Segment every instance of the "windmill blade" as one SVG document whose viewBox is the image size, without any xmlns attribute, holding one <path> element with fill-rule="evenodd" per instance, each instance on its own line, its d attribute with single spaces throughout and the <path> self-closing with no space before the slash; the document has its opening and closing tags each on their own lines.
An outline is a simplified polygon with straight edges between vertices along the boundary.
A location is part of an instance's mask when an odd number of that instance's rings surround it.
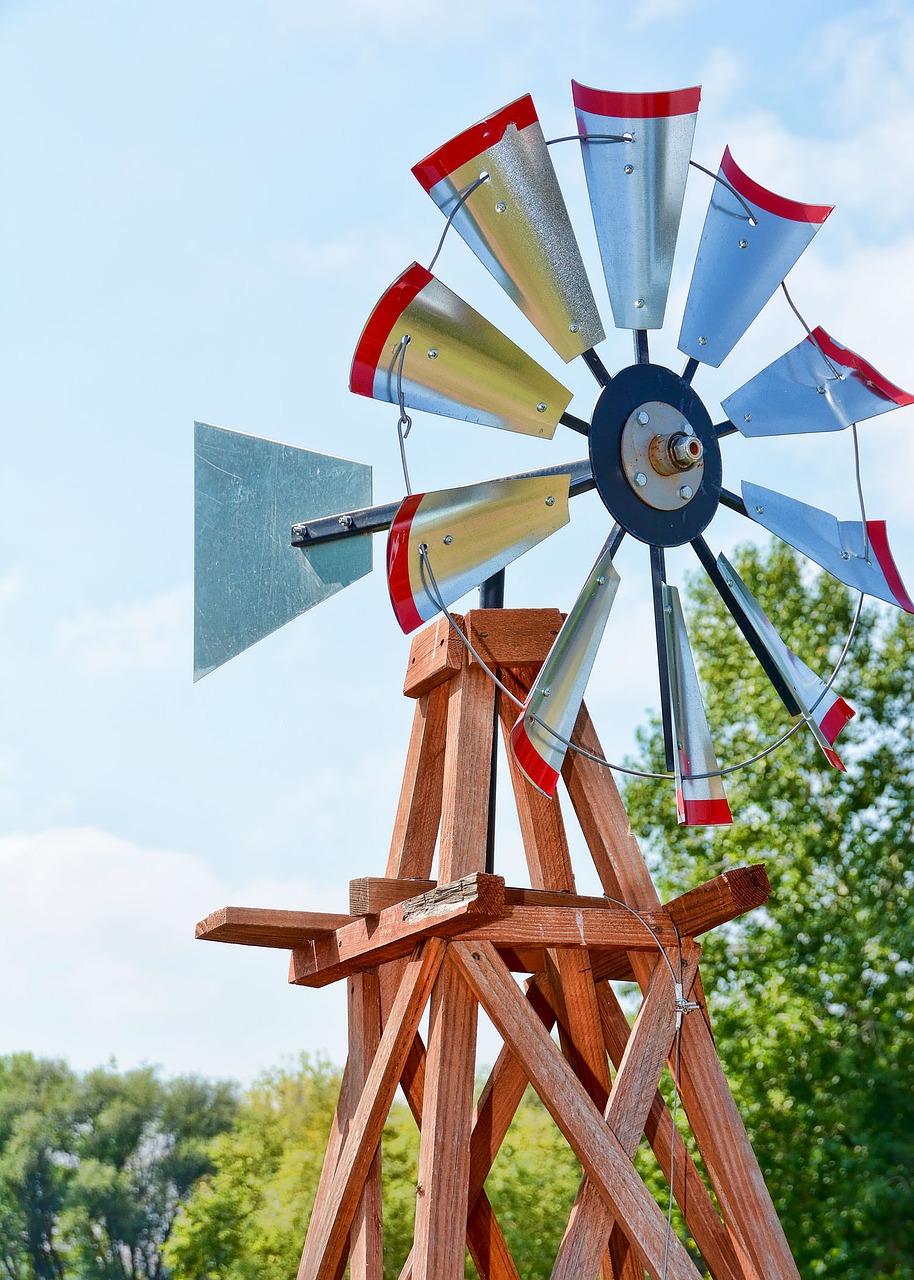
<svg viewBox="0 0 914 1280">
<path fill-rule="evenodd" d="M 395 281 L 375 307 L 360 338 L 352 364 L 349 388 L 358 394 L 398 404 L 398 378 L 407 407 L 551 440 L 572 393 L 495 327 L 416 262 Z M 408 334 L 410 340 L 403 355 L 400 340 Z"/>
<path fill-rule="evenodd" d="M 267 635 L 372 570 L 371 534 L 306 549 L 290 545 L 291 524 L 308 514 L 320 516 L 349 507 L 362 507 L 371 501 L 371 467 L 205 424 L 195 423 L 194 679 L 198 680 Z"/>
<path fill-rule="evenodd" d="M 770 659 L 789 688 L 810 729 L 831 765 L 842 772 L 846 769 L 834 748 L 837 737 L 855 713 L 854 709 L 800 659 L 783 641 L 767 616 L 728 560 L 721 553 L 716 563 L 728 587 L 734 594 L 759 643 L 764 646 Z"/>
<path fill-rule="evenodd" d="M 890 550 L 884 521 L 839 521 L 831 514 L 776 492 L 744 481 L 742 485 L 742 495 L 747 514 L 754 520 L 811 559 L 848 586 L 914 614 L 914 606 L 905 588 Z"/>
<path fill-rule="evenodd" d="M 527 94 L 447 142 L 413 167 L 413 174 L 491 274 L 566 363 L 603 340 L 605 335 L 532 98 Z M 467 194 L 484 173 L 487 178 Z"/>
<path fill-rule="evenodd" d="M 677 588 L 664 584 L 663 595 L 674 734 L 676 742 L 675 761 L 678 818 L 681 826 L 730 825 L 732 819 L 711 738 Z"/>
<path fill-rule="evenodd" d="M 511 732 L 511 744 L 516 764 L 533 786 L 549 797 L 554 796 L 568 741 L 575 724 L 604 630 L 620 581 L 611 561 L 623 533 L 617 525 L 604 545 L 530 690 L 523 709 Z"/>
<path fill-rule="evenodd" d="M 616 328 L 659 329 L 663 324 L 700 97 L 700 87 L 657 93 L 621 93 L 590 88 L 571 81 L 584 167 L 604 273 Z M 627 138 L 625 142 L 587 141 L 593 135 L 613 135 Z"/>
<path fill-rule="evenodd" d="M 503 479 L 436 492 L 412 495 L 403 502 L 390 528 L 387 550 L 388 583 L 393 610 L 403 631 L 407 634 L 439 612 L 442 601 L 446 607 L 567 523 L 570 474 L 516 479 Z M 434 579 L 430 580 L 421 548 L 425 549 Z"/>
<path fill-rule="evenodd" d="M 678 344 L 682 353 L 717 368 L 748 328 L 801 255 L 832 210 L 832 206 L 814 206 L 790 200 L 769 191 L 747 176 L 735 163 L 727 147 L 714 186 L 701 237 Z"/>
<path fill-rule="evenodd" d="M 771 436 L 843 430 L 852 424 L 914 402 L 914 397 L 890 382 L 859 355 L 835 341 L 823 328 L 818 328 L 722 402 L 723 409 L 742 434 L 748 437 Z"/>
</svg>

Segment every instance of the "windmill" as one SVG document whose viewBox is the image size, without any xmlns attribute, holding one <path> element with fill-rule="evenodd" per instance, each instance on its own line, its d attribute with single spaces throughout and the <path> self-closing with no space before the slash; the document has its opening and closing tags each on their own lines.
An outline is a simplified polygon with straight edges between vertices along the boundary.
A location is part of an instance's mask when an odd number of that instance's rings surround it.
<svg viewBox="0 0 914 1280">
<path fill-rule="evenodd" d="M 354 352 L 351 390 L 398 407 L 406 499 L 371 506 L 370 468 L 198 423 L 196 441 L 196 675 L 201 675 L 371 570 L 371 535 L 388 530 L 386 569 L 394 617 L 414 639 L 404 689 L 418 704 L 386 875 L 352 882 L 348 916 L 224 907 L 197 926 L 201 938 L 292 949 L 290 981 L 317 986 L 345 977 L 350 989 L 350 1061 L 299 1274 L 312 1277 L 379 1274 L 377 1143 L 398 1083 L 421 1123 L 420 1191 L 409 1275 L 461 1276 L 465 1238 L 481 1276 L 517 1275 L 482 1183 L 529 1079 L 580 1158 L 586 1176 L 552 1275 L 694 1276 L 694 1267 L 630 1165 L 639 1136 L 647 1130 L 707 1266 L 715 1277 L 796 1276 L 796 1270 L 716 1057 L 698 974 L 696 936 L 766 900 L 764 869 L 744 867 L 662 907 L 630 832 L 583 698 L 620 581 L 613 561 L 625 537 L 644 544 L 650 569 L 665 751 L 681 824 L 714 826 L 731 820 L 676 587 L 667 581 L 665 551 L 690 545 L 796 725 L 807 725 L 834 768 L 843 768 L 834 742 L 854 711 L 833 688 L 835 673 L 816 673 L 791 651 L 729 562 L 704 537 L 721 506 L 765 527 L 852 588 L 914 613 L 879 520 L 846 520 L 749 481 L 735 492 L 724 486 L 725 439 L 841 431 L 913 399 L 819 326 L 724 401 L 717 422 L 692 385 L 702 366 L 719 368 L 777 289 L 800 257 L 832 210 L 779 196 L 747 175 L 726 149 L 712 184 L 677 346 L 685 359 L 681 373 L 651 362 L 649 334 L 663 326 L 687 177 L 701 91 L 626 94 L 572 84 L 576 128 L 615 327 L 632 331 L 634 362 L 611 375 L 596 350 L 605 334 L 532 98 L 528 94 L 459 134 L 412 170 L 447 220 L 559 356 L 587 364 L 599 390 L 589 419 L 571 413 L 568 389 L 424 267 L 413 262 L 373 308 Z M 586 438 L 587 456 L 570 463 L 435 492 L 411 493 L 405 452 L 411 409 L 547 440 L 560 430 Z M 568 522 L 570 499 L 595 488 L 607 512 L 607 535 L 569 613 L 500 608 L 503 570 Z M 491 817 L 495 727 L 501 723 L 532 884 L 508 889 L 492 866 Z M 578 896 L 556 792 L 562 776 L 606 896 Z M 668 1056 L 722 1216 L 677 1136 L 656 1082 Z M 506 1045 L 474 1112 L 472 1094 L 476 1006 L 483 1005 Z M 632 1032 L 608 983 L 633 978 L 646 994 Z M 482 583 L 481 609 L 455 616 L 450 607 Z M 431 997 L 429 1048 L 418 1037 L 419 1017 Z M 510 971 L 530 974 L 523 994 Z"/>
</svg>

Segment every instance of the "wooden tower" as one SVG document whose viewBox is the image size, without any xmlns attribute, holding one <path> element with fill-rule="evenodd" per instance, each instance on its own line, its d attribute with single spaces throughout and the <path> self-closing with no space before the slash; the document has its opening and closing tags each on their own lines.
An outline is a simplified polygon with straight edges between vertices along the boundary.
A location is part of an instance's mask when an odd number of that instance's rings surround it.
<svg viewBox="0 0 914 1280">
<path fill-rule="evenodd" d="M 661 905 L 609 771 L 570 751 L 563 770 L 565 788 L 606 896 L 578 896 L 559 801 L 543 797 L 509 764 L 530 885 L 514 889 L 484 870 L 490 802 L 490 761 L 496 721 L 506 735 L 517 715 L 443 619 L 414 639 L 403 692 L 417 705 L 385 875 L 352 881 L 346 915 L 226 907 L 197 925 L 198 938 L 291 950 L 290 982 L 316 988 L 344 978 L 348 990 L 349 1056 L 298 1274 L 299 1280 L 340 1280 L 348 1259 L 352 1280 L 383 1280 L 379 1138 L 399 1085 L 421 1130 L 414 1243 L 401 1280 L 462 1280 L 466 1247 L 482 1280 L 519 1280 L 519 1273 L 485 1191 L 485 1181 L 529 1082 L 581 1162 L 584 1175 L 552 1273 L 555 1280 L 695 1279 L 701 1275 L 634 1168 L 633 1157 L 643 1134 L 653 1147 L 708 1271 L 715 1280 L 799 1280 L 798 1273 L 720 1064 L 701 984 L 697 937 L 766 901 L 770 889 L 762 866 L 737 869 Z M 458 620 L 482 658 L 522 698 L 562 624 L 555 610 L 478 609 Z M 505 1043 L 475 1106 L 473 1101 L 477 1007 L 483 1007 Z M 699 1149 L 710 1189 L 689 1153 L 657 1085 L 666 1062 L 677 1071 L 680 1101 Z M 644 996 L 632 1027 L 609 981 L 634 980 Z M 586 709 L 582 708 L 573 739 L 598 756 L 603 753 Z M 419 1034 L 420 1021 L 430 1003 L 428 1045 Z"/>
</svg>

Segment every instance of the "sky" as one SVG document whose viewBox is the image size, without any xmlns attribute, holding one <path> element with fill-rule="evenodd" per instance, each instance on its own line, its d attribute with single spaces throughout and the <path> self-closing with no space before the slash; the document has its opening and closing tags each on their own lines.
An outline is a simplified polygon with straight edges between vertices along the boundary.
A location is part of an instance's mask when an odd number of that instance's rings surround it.
<svg viewBox="0 0 914 1280">
<path fill-rule="evenodd" d="M 548 138 L 574 129 L 569 81 L 628 91 L 703 86 L 693 158 L 715 170 L 726 144 L 755 180 L 791 198 L 837 208 L 789 278 L 799 309 L 902 386 L 914 388 L 908 304 L 914 285 L 914 12 L 907 3 L 770 0 L 762 13 L 708 0 L 578 3 L 569 17 L 547 0 L 335 0 L 203 0 L 126 5 L 109 0 L 0 1 L 0 417 L 0 1050 L 66 1058 L 80 1070 L 106 1061 L 246 1080 L 302 1051 L 344 1057 L 344 992 L 288 988 L 285 953 L 194 942 L 194 922 L 224 904 L 345 911 L 349 878 L 383 872 L 413 707 L 400 693 L 409 647 L 389 611 L 379 535 L 371 574 L 197 683 L 192 683 L 193 423 L 195 419 L 372 465 L 376 502 L 402 498 L 394 409 L 347 391 L 352 350 L 376 299 L 413 260 L 429 262 L 443 223 L 409 170 L 420 157 L 521 94 L 531 92 Z M 627 539 L 617 563 L 623 580 L 587 699 L 610 758 L 620 759 L 656 698 L 646 555 Z M 418 413 L 409 444 L 413 486 L 427 491 L 580 457 L 582 441 L 560 428 L 551 444 Z M 850 432 L 801 440 L 725 442 L 725 484 L 748 478 L 853 520 L 857 513 Z M 914 583 L 913 409 L 901 409 L 860 427 L 868 511 L 887 520 L 901 576 Z M 591 494 L 573 502 L 571 525 L 509 570 L 507 604 L 570 607 L 607 531 L 607 513 Z M 576 392 L 570 410 L 588 418 L 596 386 L 579 360 L 566 369 L 453 234 L 435 273 Z M 782 299 L 773 299 L 719 371 L 701 370 L 694 385 L 710 408 L 804 336 Z M 578 150 L 572 143 L 552 154 L 609 337 L 599 351 L 611 372 L 631 362 L 631 335 L 612 330 Z M 692 171 L 665 329 L 651 344 L 655 360 L 680 368 L 676 337 L 710 182 Z M 501 803 L 497 870 L 522 883 L 519 839 Z M 761 531 L 722 513 L 707 534 L 716 551 Z M 592 886 L 584 856 L 575 848 L 580 886 Z M 671 556 L 671 575 L 680 582 L 686 560 Z"/>
</svg>

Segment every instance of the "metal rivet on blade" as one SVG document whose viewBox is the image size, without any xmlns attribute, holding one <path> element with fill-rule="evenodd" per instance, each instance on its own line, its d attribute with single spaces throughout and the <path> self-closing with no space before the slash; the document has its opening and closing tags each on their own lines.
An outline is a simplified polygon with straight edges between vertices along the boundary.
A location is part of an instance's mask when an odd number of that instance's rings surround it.
<svg viewBox="0 0 914 1280">
<path fill-rule="evenodd" d="M 605 576 L 599 576 L 596 580 L 597 585 L 604 586 L 606 582 Z"/>
<path fill-rule="evenodd" d="M 744 249 L 748 247 L 748 241 L 744 239 L 739 239 L 739 248 Z"/>
<path fill-rule="evenodd" d="M 437 349 L 433 348 L 430 348 L 427 353 L 428 358 L 433 360 L 438 358 L 439 353 Z"/>
<path fill-rule="evenodd" d="M 750 422 L 752 421 L 752 417 L 751 413 L 745 413 L 744 416 L 744 421 L 746 422 Z"/>
<path fill-rule="evenodd" d="M 338 517 L 338 521 L 339 525 L 345 528 L 349 528 L 352 527 L 353 523 L 352 517 L 348 515 Z"/>
<path fill-rule="evenodd" d="M 640 298 L 636 298 L 634 304 L 637 309 L 642 309 L 645 305 L 644 300 Z"/>
<path fill-rule="evenodd" d="M 506 202 L 502 201 L 498 201 L 495 206 L 496 212 L 501 213 L 505 212 L 507 207 Z"/>
<path fill-rule="evenodd" d="M 548 697 L 550 693 L 550 687 L 546 686 L 541 691 L 543 697 Z"/>
<path fill-rule="evenodd" d="M 555 501 L 554 496 L 550 495 L 545 498 L 545 504 L 550 507 L 554 505 Z"/>
<path fill-rule="evenodd" d="M 635 484 L 639 487 L 644 487 L 647 483 L 647 476 L 642 472 L 636 472 L 633 478 Z"/>
<path fill-rule="evenodd" d="M 644 410 L 642 410 L 637 413 L 637 420 L 639 424 L 646 425 L 649 423 L 650 419 L 648 412 Z"/>
<path fill-rule="evenodd" d="M 626 175 L 630 175 L 634 172 L 634 167 L 630 164 L 624 166 L 624 172 Z"/>
<path fill-rule="evenodd" d="M 842 559 L 846 561 L 850 559 L 850 553 L 846 551 L 842 551 L 841 555 Z"/>
<path fill-rule="evenodd" d="M 545 412 L 547 407 L 545 402 L 539 402 L 536 407 L 537 412 L 541 413 Z"/>
<path fill-rule="evenodd" d="M 826 394 L 826 387 L 823 385 L 821 385 L 816 388 L 818 394 Z"/>
<path fill-rule="evenodd" d="M 569 331 L 572 333 L 577 333 L 579 329 L 579 325 L 575 322 L 572 322 L 569 326 Z"/>
<path fill-rule="evenodd" d="M 700 346 L 708 345 L 707 344 L 708 339 L 704 336 L 700 336 L 698 340 Z"/>
<path fill-rule="evenodd" d="M 667 605 L 663 607 L 666 614 L 672 614 L 673 610 L 671 605 Z"/>
<path fill-rule="evenodd" d="M 764 507 L 762 506 L 756 506 L 755 510 L 757 514 L 764 514 Z"/>
<path fill-rule="evenodd" d="M 453 535 L 448 534 L 444 536 L 443 541 L 445 545 L 451 545 L 453 541 Z"/>
<path fill-rule="evenodd" d="M 690 499 L 693 495 L 693 490 L 688 484 L 680 486 L 678 491 L 680 498 L 684 500 Z"/>
<path fill-rule="evenodd" d="M 731 590 L 734 586 L 734 581 L 731 579 L 726 579 L 726 584 Z"/>
</svg>

